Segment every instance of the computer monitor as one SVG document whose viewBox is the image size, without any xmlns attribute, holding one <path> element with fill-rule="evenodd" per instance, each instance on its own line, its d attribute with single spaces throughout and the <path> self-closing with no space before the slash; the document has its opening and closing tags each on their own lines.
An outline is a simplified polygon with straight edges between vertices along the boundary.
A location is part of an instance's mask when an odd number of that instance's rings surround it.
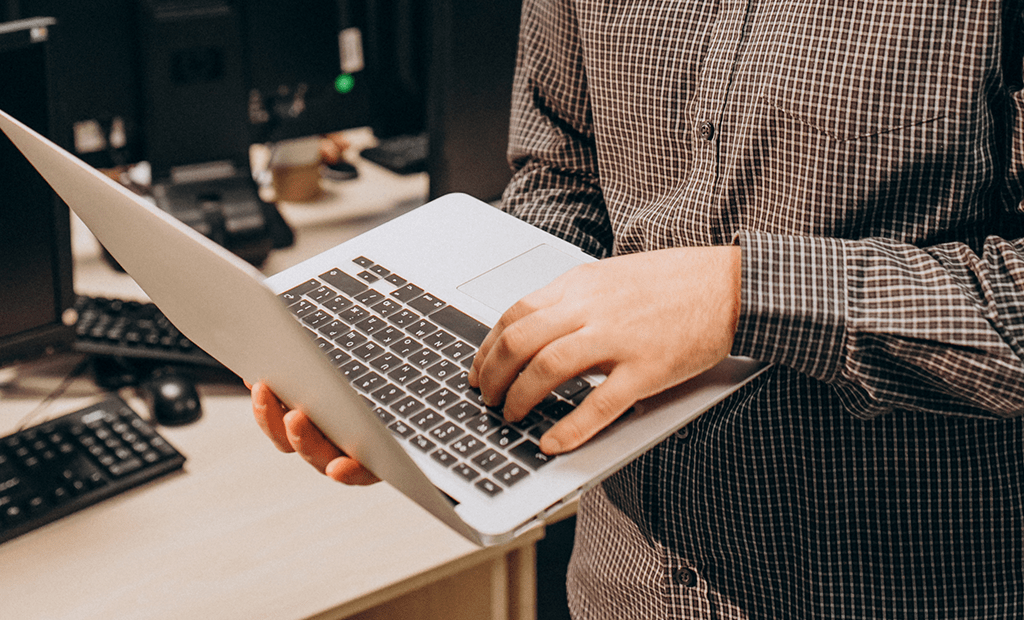
<svg viewBox="0 0 1024 620">
<path fill-rule="evenodd" d="M 69 214 L 67 207 L 58 199 L 49 186 L 6 137 L 0 134 L 0 366 L 70 347 L 73 340 L 73 330 L 63 322 L 64 315 L 74 303 Z M 48 134 L 51 95 L 49 46 L 48 41 L 54 26 L 53 19 L 30 19 L 0 24 L 0 107 L 43 134 Z"/>
<path fill-rule="evenodd" d="M 91 0 L 85 3 L 62 0 L 8 0 L 4 17 L 54 17 L 61 26 L 52 44 L 60 58 L 55 78 L 65 94 L 56 105 L 52 131 L 56 141 L 95 167 L 105 168 L 152 159 L 180 161 L 191 157 L 181 144 L 206 147 L 201 142 L 180 140 L 169 147 L 162 146 L 177 124 L 192 131 L 197 111 L 160 97 L 201 93 L 207 114 L 216 117 L 212 150 L 220 154 L 241 142 L 270 142 L 369 125 L 370 103 L 360 47 L 366 0 L 297 0 L 285 2 L 270 0 Z M 203 27 L 220 28 L 216 45 L 203 43 Z M 201 14 L 185 21 L 166 16 L 175 12 Z M 227 91 L 239 91 L 235 102 L 221 99 Z M 153 19 L 154 6 L 164 13 L 160 20 Z M 153 69 L 152 60 L 165 63 L 162 70 Z M 205 9 L 209 19 L 200 19 Z M 166 32 L 180 26 L 178 33 Z"/>
<path fill-rule="evenodd" d="M 94 167 L 111 168 L 144 160 L 145 143 L 142 127 L 139 53 L 136 18 L 136 0 L 90 0 L 86 2 L 69 2 L 65 0 L 12 0 L 8 13 L 20 18 L 49 17 L 57 19 L 58 27 L 50 43 L 54 57 L 60 61 L 55 64 L 53 79 L 61 88 L 62 97 L 55 101 L 51 123 L 51 135 L 54 140 Z"/>
<path fill-rule="evenodd" d="M 370 116 L 370 84 L 366 77 L 365 33 L 366 7 L 364 0 L 240 0 L 239 5 L 245 45 L 250 131 L 253 142 L 274 142 L 369 125 Z"/>
<path fill-rule="evenodd" d="M 367 53 L 373 101 L 369 124 L 382 144 L 365 151 L 363 156 L 398 172 L 426 170 L 429 176 L 429 192 L 431 199 L 451 192 L 464 192 L 486 201 L 498 199 L 512 176 L 506 158 L 512 88 L 522 0 L 496 0 L 485 2 L 470 0 L 438 0 L 428 3 L 411 0 L 367 0 Z M 422 163 L 409 161 L 414 157 L 426 158 Z"/>
</svg>

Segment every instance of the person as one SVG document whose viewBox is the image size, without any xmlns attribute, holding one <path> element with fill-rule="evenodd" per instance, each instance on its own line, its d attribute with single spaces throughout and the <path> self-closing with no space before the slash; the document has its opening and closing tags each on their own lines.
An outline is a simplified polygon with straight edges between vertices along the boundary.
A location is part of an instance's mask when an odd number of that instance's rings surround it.
<svg viewBox="0 0 1024 620">
<path fill-rule="evenodd" d="M 568 583 L 570 608 L 576 618 L 1024 618 L 1024 125 L 1022 1 L 932 0 L 705 2 L 525 0 L 508 152 L 515 171 L 502 208 L 605 259 L 568 273 L 509 309 L 485 340 L 472 365 L 471 382 L 510 419 L 519 418 L 555 384 L 591 367 L 602 370 L 608 379 L 542 439 L 542 449 L 555 453 L 579 446 L 639 399 L 686 380 L 732 353 L 770 362 L 769 371 L 581 497 Z M 320 471 L 345 483 L 370 483 L 375 478 L 325 440 L 300 412 L 288 411 L 264 386 L 255 385 L 255 417 L 282 450 L 297 450 Z"/>
</svg>

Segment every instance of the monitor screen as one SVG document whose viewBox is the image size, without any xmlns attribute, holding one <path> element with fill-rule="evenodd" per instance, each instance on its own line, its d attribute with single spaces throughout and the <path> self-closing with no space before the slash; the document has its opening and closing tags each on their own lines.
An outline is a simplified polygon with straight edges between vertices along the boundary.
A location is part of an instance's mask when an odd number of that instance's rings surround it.
<svg viewBox="0 0 1024 620">
<path fill-rule="evenodd" d="M 36 356 L 71 345 L 72 331 L 62 323 L 62 315 L 74 303 L 68 211 L 46 183 L 4 135 L 0 134 L 0 365 Z M 47 135 L 50 94 L 48 79 L 47 41 L 54 22 L 46 19 L 34 19 L 0 24 L 0 108 L 42 133 Z"/>
</svg>

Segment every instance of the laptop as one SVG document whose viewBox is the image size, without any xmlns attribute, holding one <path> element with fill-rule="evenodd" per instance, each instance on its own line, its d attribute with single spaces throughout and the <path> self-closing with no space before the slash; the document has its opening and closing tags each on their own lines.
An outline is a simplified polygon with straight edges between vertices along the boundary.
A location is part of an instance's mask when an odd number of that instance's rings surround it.
<svg viewBox="0 0 1024 620">
<path fill-rule="evenodd" d="M 537 524 L 726 397 L 764 369 L 764 364 L 745 358 L 729 358 L 693 380 L 642 402 L 578 450 L 552 457 L 539 453 L 539 435 L 573 408 L 603 377 L 583 375 L 563 384 L 520 424 L 506 424 L 499 412 L 486 408 L 464 381 L 474 351 L 503 311 L 524 295 L 579 264 L 594 260 L 572 245 L 464 194 L 446 195 L 269 278 L 244 261 L 100 173 L 1 111 L 0 127 L 180 332 L 246 381 L 265 381 L 290 406 L 300 408 L 346 453 L 468 539 L 482 546 L 504 543 Z"/>
</svg>

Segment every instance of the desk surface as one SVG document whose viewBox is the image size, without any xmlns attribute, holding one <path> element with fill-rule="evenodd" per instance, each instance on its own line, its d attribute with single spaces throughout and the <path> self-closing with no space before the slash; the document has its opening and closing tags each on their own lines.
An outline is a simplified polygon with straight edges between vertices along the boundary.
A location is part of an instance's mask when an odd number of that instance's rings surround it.
<svg viewBox="0 0 1024 620">
<path fill-rule="evenodd" d="M 459 536 L 384 483 L 360 488 L 341 486 L 313 473 L 298 457 L 278 453 L 252 421 L 247 391 L 241 385 L 217 384 L 200 386 L 204 415 L 195 425 L 161 429 L 165 437 L 188 457 L 185 469 L 0 545 L 0 617 L 27 620 L 161 618 L 275 618 L 344 617 L 498 558 L 535 541 L 540 532 L 505 547 L 481 549 Z M 283 214 L 297 231 L 295 247 L 273 252 L 264 270 L 274 273 L 426 200 L 426 176 L 399 177 L 370 164 L 360 163 L 360 179 L 341 183 L 324 182 L 325 198 L 315 203 L 281 205 Z M 35 408 L 77 360 L 53 358 L 0 376 L 0 435 L 10 433 L 25 414 Z M 137 298 L 143 295 L 131 280 L 108 269 L 88 231 L 75 230 L 76 288 L 80 293 Z M 79 379 L 43 413 L 52 417 L 87 405 L 101 395 L 88 379 Z M 145 416 L 145 406 L 128 392 L 124 396 Z M 351 137 L 356 146 L 369 137 L 356 132 Z"/>
</svg>

